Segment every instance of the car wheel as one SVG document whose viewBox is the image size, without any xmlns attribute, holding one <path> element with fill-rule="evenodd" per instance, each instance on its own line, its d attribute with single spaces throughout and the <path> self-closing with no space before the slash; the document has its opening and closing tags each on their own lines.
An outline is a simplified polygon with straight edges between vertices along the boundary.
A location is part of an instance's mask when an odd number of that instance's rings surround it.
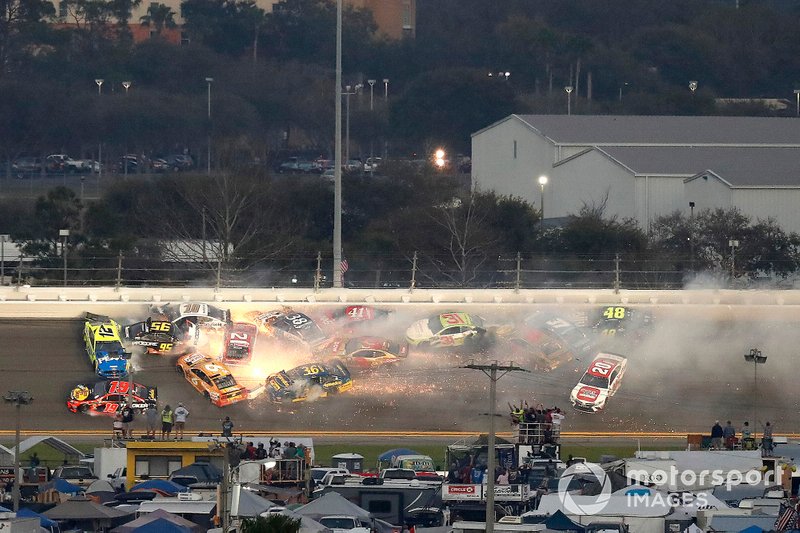
<svg viewBox="0 0 800 533">
<path fill-rule="evenodd" d="M 207 391 L 203 393 L 204 398 L 208 401 L 210 402 L 211 400 L 210 395 Z"/>
<path fill-rule="evenodd" d="M 85 413 L 88 412 L 89 408 L 89 405 L 87 404 L 82 404 L 78 407 L 78 411 L 81 413 Z"/>
<path fill-rule="evenodd" d="M 175 370 L 176 368 L 176 372 L 183 374 L 184 374 L 184 370 L 183 369 L 180 365 L 176 365 Z"/>
</svg>

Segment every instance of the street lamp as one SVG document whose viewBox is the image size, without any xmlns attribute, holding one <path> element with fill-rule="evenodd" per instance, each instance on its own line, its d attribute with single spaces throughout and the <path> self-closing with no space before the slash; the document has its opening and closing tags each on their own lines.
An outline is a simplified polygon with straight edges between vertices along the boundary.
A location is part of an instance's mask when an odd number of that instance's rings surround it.
<svg viewBox="0 0 800 533">
<path fill-rule="evenodd" d="M 573 91 L 573 87 L 571 86 L 566 86 L 564 89 L 567 94 L 568 112 L 568 116 L 571 115 L 571 92 Z"/>
<path fill-rule="evenodd" d="M 434 156 L 434 161 L 436 166 L 439 170 L 443 170 L 446 163 L 445 158 L 446 154 L 443 149 L 440 148 L 435 151 Z"/>
<path fill-rule="evenodd" d="M 99 181 L 102 177 L 102 141 L 99 141 L 98 146 L 98 192 L 99 190 Z M 98 95 L 102 94 L 101 90 L 104 80 L 99 78 L 94 80 L 98 87 Z"/>
<path fill-rule="evenodd" d="M 542 222 L 544 219 L 544 190 L 545 186 L 548 182 L 548 178 L 545 174 L 538 177 L 538 182 L 540 186 L 540 201 L 542 216 Z"/>
<path fill-rule="evenodd" d="M 384 88 L 384 100 L 387 101 L 388 99 L 388 88 L 389 80 L 388 78 L 384 78 L 383 80 Z"/>
<path fill-rule="evenodd" d="M 206 77 L 205 80 L 207 83 L 207 113 L 208 123 L 207 146 L 207 174 L 210 175 L 211 171 L 211 86 L 214 79 L 211 77 Z"/>
<path fill-rule="evenodd" d="M 357 84 L 354 88 L 348 84 L 345 88 L 345 92 L 341 93 L 346 96 L 346 126 L 345 128 L 346 132 L 345 149 L 345 165 L 349 164 L 350 156 L 349 150 L 350 148 L 350 129 L 349 125 L 350 107 L 350 96 L 358 93 L 363 85 Z"/>
<path fill-rule="evenodd" d="M 731 281 L 733 281 L 735 274 L 735 251 L 739 246 L 739 240 L 730 239 L 729 242 L 729 246 L 731 250 Z"/>
<path fill-rule="evenodd" d="M 333 240 L 333 278 L 332 282 L 333 288 L 342 288 L 342 178 L 341 124 L 342 68 L 342 36 L 343 0 L 336 0 L 335 87 L 336 92 L 335 99 L 335 135 L 334 158 L 335 163 L 334 174 L 334 201 Z"/>
<path fill-rule="evenodd" d="M 123 81 L 122 84 L 123 88 L 124 87 L 126 96 L 127 98 L 129 88 L 131 87 L 132 83 L 131 81 Z"/>
<path fill-rule="evenodd" d="M 757 411 L 757 400 L 758 396 L 757 391 L 757 369 L 759 364 L 765 364 L 768 356 L 762 355 L 761 351 L 754 347 L 750 352 L 744 355 L 745 361 L 753 363 L 754 367 L 754 377 L 753 400 L 753 422 L 755 428 Z"/>
<path fill-rule="evenodd" d="M 795 94 L 797 103 L 796 112 L 796 116 L 800 117 L 800 89 L 796 89 L 792 92 Z"/>
<path fill-rule="evenodd" d="M 11 391 L 3 398 L 7 402 L 15 404 L 16 408 L 15 448 L 15 470 L 13 490 L 13 508 L 14 512 L 18 512 L 20 503 L 20 487 L 21 483 L 20 460 L 21 406 L 32 404 L 33 398 L 28 391 Z"/>
<path fill-rule="evenodd" d="M 95 83 L 97 84 L 98 88 L 98 93 L 99 95 L 103 93 L 102 92 L 101 89 L 104 82 L 104 79 L 95 79 Z"/>
<path fill-rule="evenodd" d="M 67 240 L 70 233 L 69 229 L 59 229 L 59 235 L 62 239 L 63 272 L 63 284 L 66 288 L 67 284 Z"/>
<path fill-rule="evenodd" d="M 689 88 L 693 96 L 694 96 L 695 92 L 696 91 L 698 87 L 698 82 L 695 80 L 693 80 L 689 82 Z"/>
<path fill-rule="evenodd" d="M 619 102 L 622 102 L 623 98 L 623 88 L 628 86 L 629 84 L 628 82 L 624 82 L 619 88 Z"/>
<path fill-rule="evenodd" d="M 375 84 L 377 80 L 373 79 L 368 79 L 370 80 L 367 80 L 370 86 L 370 111 L 374 111 L 374 99 L 373 97 L 374 93 L 373 88 L 374 90 L 374 84 Z"/>
<path fill-rule="evenodd" d="M 10 239 L 10 235 L 6 234 L 2 234 L 0 237 L 0 285 L 5 285 L 5 258 L 4 247 L 6 241 L 7 243 Z"/>
<path fill-rule="evenodd" d="M 691 201 L 689 202 L 690 212 L 690 226 L 689 230 L 690 234 L 689 236 L 690 244 L 690 259 L 691 269 L 694 273 L 695 264 L 695 254 L 694 231 L 694 220 L 693 215 L 695 206 L 695 202 Z"/>
</svg>

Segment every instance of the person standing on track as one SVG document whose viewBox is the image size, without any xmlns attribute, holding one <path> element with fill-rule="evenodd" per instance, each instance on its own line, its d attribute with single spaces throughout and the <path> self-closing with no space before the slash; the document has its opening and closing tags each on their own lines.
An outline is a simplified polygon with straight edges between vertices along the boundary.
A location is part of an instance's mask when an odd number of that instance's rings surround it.
<svg viewBox="0 0 800 533">
<path fill-rule="evenodd" d="M 161 439 L 166 440 L 170 439 L 173 425 L 174 421 L 174 414 L 168 403 L 162 411 L 161 414 L 162 427 L 161 432 Z"/>
<path fill-rule="evenodd" d="M 719 420 L 716 420 L 714 425 L 711 430 L 711 449 L 720 450 L 722 449 L 724 432 Z"/>
<path fill-rule="evenodd" d="M 155 402 L 149 402 L 147 409 L 145 413 L 147 426 L 147 437 L 155 441 L 156 435 L 156 430 L 158 419 L 159 412 L 158 414 L 157 406 Z"/>
<path fill-rule="evenodd" d="M 232 433 L 234 425 L 229 416 L 226 416 L 222 424 L 222 431 L 221 436 L 226 437 L 232 437 Z"/>
<path fill-rule="evenodd" d="M 179 403 L 177 407 L 174 412 L 174 420 L 175 424 L 176 440 L 183 440 L 184 434 L 185 423 L 189 413 L 188 409 L 186 409 L 183 403 Z"/>
</svg>

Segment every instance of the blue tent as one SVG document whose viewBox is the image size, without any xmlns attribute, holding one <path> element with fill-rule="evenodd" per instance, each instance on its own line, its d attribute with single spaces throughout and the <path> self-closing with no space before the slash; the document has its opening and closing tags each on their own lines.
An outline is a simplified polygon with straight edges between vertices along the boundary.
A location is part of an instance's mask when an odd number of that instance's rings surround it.
<svg viewBox="0 0 800 533">
<path fill-rule="evenodd" d="M 764 531 L 762 528 L 756 525 L 752 525 L 740 531 L 739 533 L 763 533 Z"/>
<path fill-rule="evenodd" d="M 83 487 L 73 484 L 61 478 L 57 478 L 43 487 L 44 490 L 54 489 L 61 493 L 72 494 L 76 494 L 84 491 Z"/>
<path fill-rule="evenodd" d="M 20 508 L 16 516 L 24 517 L 39 518 L 40 522 L 40 526 L 46 529 L 52 530 L 52 528 L 58 528 L 58 523 L 50 519 L 43 515 L 37 513 L 27 508 Z"/>
<path fill-rule="evenodd" d="M 131 492 L 141 490 L 145 490 L 159 492 L 173 495 L 180 492 L 187 492 L 188 488 L 173 482 L 167 480 L 157 479 L 151 479 L 138 483 L 131 488 Z"/>
<path fill-rule="evenodd" d="M 174 522 L 161 517 L 148 523 L 142 525 L 132 530 L 131 533 L 190 533 L 193 531 L 188 527 L 174 523 Z"/>
<path fill-rule="evenodd" d="M 4 507 L 0 506 L 0 512 L 13 512 L 13 511 Z"/>
<path fill-rule="evenodd" d="M 404 448 L 395 448 L 387 451 L 378 456 L 378 461 L 390 461 L 394 457 L 402 455 L 420 455 L 419 452 L 410 449 Z"/>
</svg>

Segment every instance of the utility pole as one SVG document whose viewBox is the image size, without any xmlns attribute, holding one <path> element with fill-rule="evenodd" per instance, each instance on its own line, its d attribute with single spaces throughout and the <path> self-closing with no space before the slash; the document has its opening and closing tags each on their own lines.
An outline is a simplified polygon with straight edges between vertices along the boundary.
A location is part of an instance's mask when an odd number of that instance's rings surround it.
<svg viewBox="0 0 800 533">
<path fill-rule="evenodd" d="M 614 290 L 615 294 L 618 294 L 620 289 L 620 258 L 618 252 L 615 256 L 615 275 Z"/>
<path fill-rule="evenodd" d="M 20 501 L 20 490 L 21 480 L 20 463 L 21 417 L 21 406 L 32 403 L 33 398 L 28 391 L 10 391 L 3 399 L 9 403 L 15 404 L 16 408 L 15 443 L 15 470 L 13 490 L 12 494 L 13 502 L 13 510 L 15 513 L 19 511 Z"/>
<path fill-rule="evenodd" d="M 416 250 L 413 255 L 412 264 L 412 273 L 410 287 L 409 292 L 413 292 L 415 288 L 416 282 L 416 276 L 417 266 L 418 254 Z"/>
<path fill-rule="evenodd" d="M 522 367 L 515 366 L 513 362 L 507 365 L 501 365 L 496 360 L 489 365 L 482 365 L 470 363 L 461 368 L 479 370 L 490 378 L 490 407 L 489 411 L 490 425 L 488 439 L 488 451 L 487 472 L 488 478 L 487 483 L 486 506 L 486 525 L 485 529 L 486 533 L 494 533 L 494 518 L 495 460 L 495 423 L 496 385 L 497 381 L 509 372 L 515 371 L 530 372 Z M 498 377 L 498 371 L 502 373 Z"/>
<path fill-rule="evenodd" d="M 520 289 L 521 275 L 521 253 L 517 251 L 516 262 L 516 274 L 515 289 L 515 293 L 519 293 Z"/>
<path fill-rule="evenodd" d="M 315 275 L 314 280 L 314 293 L 318 293 L 320 289 L 321 273 L 321 252 L 318 251 L 317 258 L 317 263 Z"/>
</svg>

